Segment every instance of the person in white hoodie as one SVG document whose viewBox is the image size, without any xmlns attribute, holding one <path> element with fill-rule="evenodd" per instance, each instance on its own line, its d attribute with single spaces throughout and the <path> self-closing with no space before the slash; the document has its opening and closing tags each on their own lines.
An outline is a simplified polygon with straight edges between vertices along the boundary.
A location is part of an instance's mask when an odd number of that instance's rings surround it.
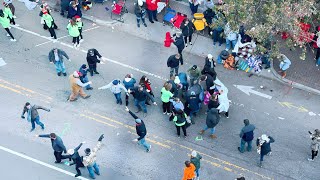
<svg viewBox="0 0 320 180">
<path fill-rule="evenodd" d="M 105 89 L 110 89 L 110 90 L 114 95 L 116 99 L 116 103 L 122 105 L 121 92 L 122 90 L 126 92 L 129 97 L 127 89 L 122 85 L 119 79 L 116 79 L 114 80 L 108 84 L 97 89 L 100 89 L 98 90 Z"/>
<path fill-rule="evenodd" d="M 216 88 L 218 89 L 219 93 L 218 97 L 219 105 L 217 108 L 219 111 L 219 113 L 224 112 L 226 117 L 229 118 L 229 107 L 230 105 L 228 97 L 228 88 L 217 78 L 214 82 Z"/>
</svg>

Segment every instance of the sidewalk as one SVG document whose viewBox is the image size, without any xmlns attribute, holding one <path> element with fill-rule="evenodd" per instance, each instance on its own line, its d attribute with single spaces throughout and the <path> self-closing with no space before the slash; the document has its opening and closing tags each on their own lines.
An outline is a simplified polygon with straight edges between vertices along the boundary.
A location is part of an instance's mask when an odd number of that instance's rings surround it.
<svg viewBox="0 0 320 180">
<path fill-rule="evenodd" d="M 134 1 L 127 1 L 126 4 L 128 11 L 123 17 L 124 23 L 111 19 L 112 1 L 108 1 L 101 4 L 94 3 L 92 9 L 88 11 L 83 11 L 83 18 L 98 24 L 110 27 L 115 31 L 122 31 L 144 39 L 156 42 L 162 45 L 165 37 L 165 33 L 168 32 L 175 33 L 174 29 L 167 25 L 162 24 L 163 17 L 165 13 L 165 9 L 161 11 L 158 15 L 159 22 L 155 22 L 154 24 L 150 23 L 147 17 L 146 18 L 147 27 L 141 26 L 139 29 L 136 24 L 136 18 L 134 14 Z M 307 59 L 303 61 L 299 59 L 300 54 L 299 54 L 298 50 L 289 51 L 286 47 L 280 50 L 293 62 L 287 73 L 287 78 L 283 79 L 281 77 L 277 72 L 279 69 L 279 60 L 274 61 L 273 66 L 270 70 L 263 69 L 261 73 L 255 75 L 278 81 L 296 88 L 320 95 L 320 78 L 318 75 L 320 68 L 316 67 L 313 58 L 313 53 L 307 53 Z M 189 46 L 183 51 L 187 54 L 194 54 L 203 57 L 210 53 L 216 58 L 225 47 L 225 45 L 220 46 L 213 46 L 212 39 L 198 34 L 193 35 L 193 46 Z M 187 3 L 182 1 L 178 1 L 171 0 L 169 6 L 177 11 L 185 14 L 189 17 L 191 16 L 191 12 Z M 199 7 L 199 12 L 203 11 L 203 7 Z M 177 49 L 173 44 L 170 48 Z M 54 1 L 51 0 L 51 5 L 54 5 Z M 113 17 L 117 19 L 119 17 L 115 16 Z M 107 6 L 108 12 L 106 9 Z"/>
</svg>

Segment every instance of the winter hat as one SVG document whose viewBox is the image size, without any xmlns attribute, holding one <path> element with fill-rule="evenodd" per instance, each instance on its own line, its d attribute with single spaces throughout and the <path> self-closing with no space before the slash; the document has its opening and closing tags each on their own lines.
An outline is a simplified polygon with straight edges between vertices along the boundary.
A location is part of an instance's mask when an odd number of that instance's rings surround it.
<svg viewBox="0 0 320 180">
<path fill-rule="evenodd" d="M 135 122 L 139 124 L 143 123 L 142 122 L 141 119 L 135 119 Z"/>
<path fill-rule="evenodd" d="M 80 67 L 83 69 L 87 68 L 86 64 L 84 64 Z"/>
<path fill-rule="evenodd" d="M 220 57 L 224 60 L 228 58 L 229 54 L 229 52 L 225 50 L 224 50 L 220 53 Z"/>
<path fill-rule="evenodd" d="M 142 0 L 138 0 L 138 5 L 141 6 L 143 5 L 143 1 Z"/>
<path fill-rule="evenodd" d="M 26 102 L 25 106 L 29 106 L 31 104 L 28 102 Z"/>
<path fill-rule="evenodd" d="M 43 13 L 44 15 L 49 13 L 47 12 L 49 11 L 44 10 L 46 11 L 43 11 Z"/>
<path fill-rule="evenodd" d="M 196 157 L 197 156 L 197 152 L 193 150 L 191 154 L 192 157 Z"/>
<path fill-rule="evenodd" d="M 209 54 L 207 55 L 208 59 L 212 59 L 213 58 L 212 54 Z"/>
<path fill-rule="evenodd" d="M 261 139 L 265 141 L 269 141 L 269 139 L 267 135 L 266 134 L 262 134 L 264 135 L 261 135 Z"/>
<path fill-rule="evenodd" d="M 244 123 L 245 125 L 249 125 L 250 124 L 248 119 L 244 119 Z"/>
<path fill-rule="evenodd" d="M 176 84 L 180 84 L 180 80 L 178 76 L 175 76 L 174 84 L 175 83 Z"/>
<path fill-rule="evenodd" d="M 67 152 L 67 154 L 72 155 L 74 154 L 74 149 L 69 149 Z"/>
<path fill-rule="evenodd" d="M 79 77 L 79 72 L 78 71 L 74 71 L 73 76 L 75 77 Z"/>
<path fill-rule="evenodd" d="M 119 81 L 120 80 L 113 80 L 112 83 L 114 85 L 118 85 Z"/>
<path fill-rule="evenodd" d="M 193 65 L 192 68 L 193 70 L 197 69 L 197 65 Z"/>
<path fill-rule="evenodd" d="M 76 19 L 82 18 L 78 15 L 74 16 L 75 20 Z"/>
<path fill-rule="evenodd" d="M 84 150 L 86 155 L 89 155 L 91 152 L 90 148 L 87 148 Z"/>
</svg>

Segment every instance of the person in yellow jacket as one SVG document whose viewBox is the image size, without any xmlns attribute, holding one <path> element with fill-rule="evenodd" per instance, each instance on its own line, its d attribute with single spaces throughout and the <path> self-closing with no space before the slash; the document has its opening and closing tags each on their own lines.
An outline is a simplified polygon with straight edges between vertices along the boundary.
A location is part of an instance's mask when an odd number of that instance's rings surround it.
<svg viewBox="0 0 320 180">
<path fill-rule="evenodd" d="M 5 30 L 6 30 L 7 34 L 8 37 L 12 37 L 11 38 L 10 40 L 14 42 L 17 40 L 13 37 L 13 36 L 9 29 L 10 25 L 10 21 L 7 16 L 3 11 L 4 10 L 0 9 L 0 23 Z"/>
<path fill-rule="evenodd" d="M 86 148 L 85 150 L 85 154 L 86 154 L 83 158 L 83 163 L 85 167 L 87 167 L 89 174 L 92 179 L 96 179 L 95 178 L 94 172 L 95 173 L 98 175 L 100 175 L 99 167 L 96 162 L 96 155 L 97 151 L 101 149 L 102 143 L 103 142 L 101 142 L 104 137 L 104 134 L 103 134 L 99 137 L 98 141 L 98 145 L 97 143 L 96 147 L 91 150 L 90 148 Z"/>
<path fill-rule="evenodd" d="M 53 39 L 57 39 L 56 34 L 54 28 L 54 21 L 52 17 L 48 12 L 49 11 L 44 10 L 46 11 L 43 11 L 43 14 L 41 18 L 42 20 L 47 26 L 50 33 L 51 38 Z"/>
<path fill-rule="evenodd" d="M 69 79 L 71 87 L 72 92 L 71 93 L 70 97 L 67 99 L 70 101 L 75 101 L 77 100 L 77 96 L 79 95 L 85 99 L 89 98 L 91 96 L 89 95 L 88 95 L 84 92 L 83 87 L 85 87 L 90 84 L 91 84 L 91 81 L 90 81 L 86 83 L 82 83 L 80 79 L 81 73 L 79 71 L 75 71 L 74 73 L 69 76 Z"/>
<path fill-rule="evenodd" d="M 80 42 L 79 38 L 80 34 L 79 28 L 75 18 L 74 16 L 70 21 L 68 25 L 67 26 L 68 31 L 70 36 L 73 38 L 72 42 L 75 48 L 76 47 L 80 47 Z"/>
</svg>

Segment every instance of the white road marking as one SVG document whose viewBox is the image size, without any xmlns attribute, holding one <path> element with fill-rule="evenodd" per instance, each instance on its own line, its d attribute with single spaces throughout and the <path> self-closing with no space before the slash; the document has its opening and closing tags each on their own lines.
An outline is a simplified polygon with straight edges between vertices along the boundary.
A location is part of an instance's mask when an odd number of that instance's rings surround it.
<svg viewBox="0 0 320 180">
<path fill-rule="evenodd" d="M 36 159 L 30 157 L 20 153 L 4 147 L 2 146 L 0 146 L 0 150 L 2 150 L 11 154 L 18 156 L 27 160 L 29 160 L 33 162 L 46 167 L 57 171 L 73 177 L 75 176 L 75 174 L 62 169 L 46 163 Z M 77 179 L 86 180 L 90 180 L 88 179 L 80 176 L 78 177 L 77 178 Z"/>
<path fill-rule="evenodd" d="M 147 75 L 152 76 L 159 79 L 168 81 L 168 79 L 152 73 L 148 72 L 132 66 L 116 61 L 102 56 L 103 60 L 119 65 L 136 71 Z M 20 30 L 34 35 L 42 38 L 47 39 L 53 41 L 49 37 L 43 36 L 39 34 L 23 28 L 21 27 L 16 27 L 12 26 L 12 27 Z M 75 48 L 71 45 L 61 42 L 60 43 L 61 45 L 77 50 L 84 53 L 87 53 L 87 51 L 82 49 L 76 48 Z"/>
<path fill-rule="evenodd" d="M 311 112 L 307 113 L 311 116 L 315 116 L 318 115 L 313 112 Z"/>
<path fill-rule="evenodd" d="M 254 87 L 250 86 L 238 85 L 233 85 L 241 91 L 250 96 L 250 93 L 263 97 L 268 99 L 272 99 L 272 96 L 266 94 L 253 90 Z"/>
<path fill-rule="evenodd" d="M 93 27 L 82 31 L 85 32 L 90 31 L 96 29 L 100 27 L 101 26 L 97 26 Z M 52 40 L 42 43 L 36 45 L 35 47 L 36 47 L 47 44 L 47 43 L 54 42 Z M 63 36 L 56 39 L 58 40 L 65 38 L 70 36 L 69 35 L 65 35 L 67 36 Z"/>
<path fill-rule="evenodd" d="M 0 66 L 2 66 L 6 65 L 6 62 L 2 59 L 4 58 L 0 58 Z"/>
<path fill-rule="evenodd" d="M 283 120 L 286 118 L 280 117 L 277 118 Z"/>
</svg>

